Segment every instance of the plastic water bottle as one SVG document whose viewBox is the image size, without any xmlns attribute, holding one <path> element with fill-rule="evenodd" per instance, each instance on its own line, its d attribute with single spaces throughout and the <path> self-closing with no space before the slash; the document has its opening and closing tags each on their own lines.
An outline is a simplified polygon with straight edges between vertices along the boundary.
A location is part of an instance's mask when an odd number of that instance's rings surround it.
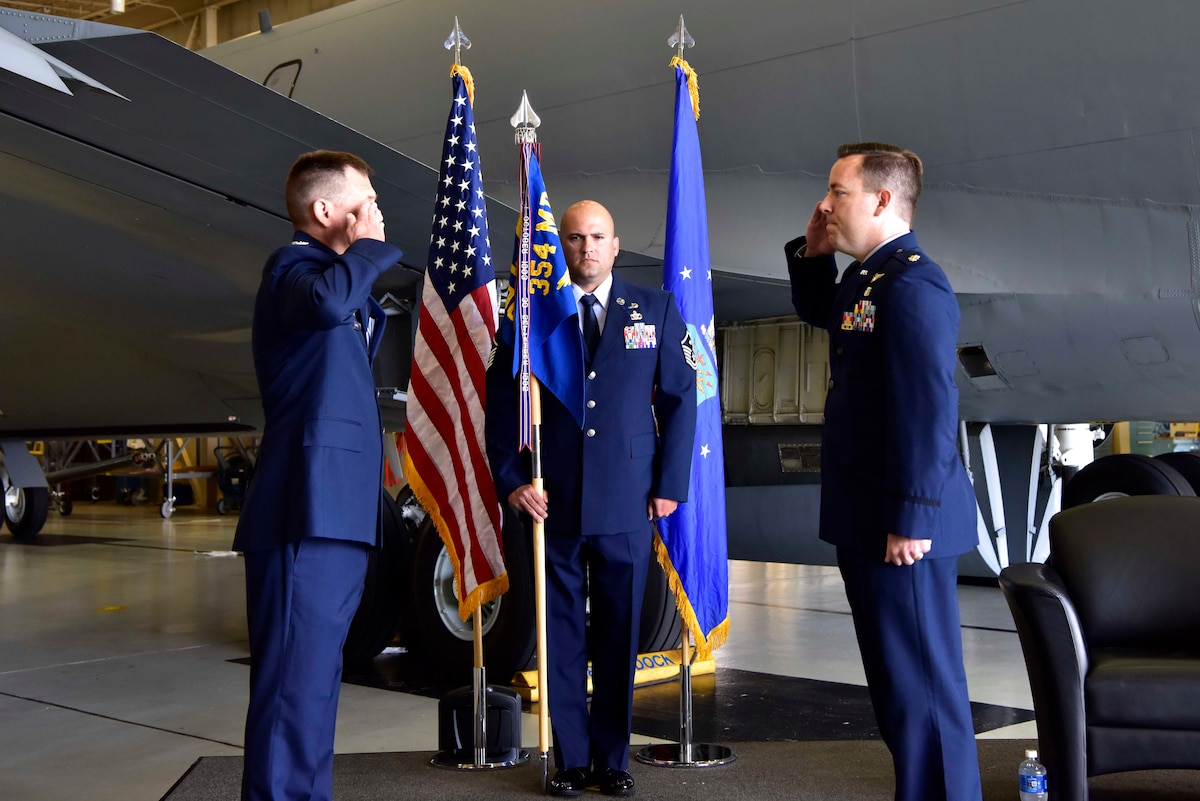
<svg viewBox="0 0 1200 801">
<path fill-rule="evenodd" d="M 1047 801 L 1048 797 L 1047 792 L 1046 769 L 1038 760 L 1038 751 L 1030 749 L 1025 751 L 1025 760 L 1019 765 L 1019 774 L 1020 784 L 1019 797 L 1020 801 Z"/>
</svg>

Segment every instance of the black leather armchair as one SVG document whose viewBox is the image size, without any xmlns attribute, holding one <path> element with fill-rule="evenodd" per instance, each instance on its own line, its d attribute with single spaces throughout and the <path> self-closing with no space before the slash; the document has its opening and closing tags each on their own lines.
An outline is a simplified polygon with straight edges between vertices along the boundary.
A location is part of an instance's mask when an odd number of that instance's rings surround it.
<svg viewBox="0 0 1200 801">
<path fill-rule="evenodd" d="M 1089 776 L 1132 770 L 1164 768 L 1200 768 L 1200 497 L 1138 496 L 1083 505 L 1059 513 L 1050 521 L 1050 562 L 1016 564 L 1002 570 L 999 581 L 1015 621 L 1030 680 L 1042 760 L 1047 768 L 1050 801 L 1087 801 Z"/>
</svg>

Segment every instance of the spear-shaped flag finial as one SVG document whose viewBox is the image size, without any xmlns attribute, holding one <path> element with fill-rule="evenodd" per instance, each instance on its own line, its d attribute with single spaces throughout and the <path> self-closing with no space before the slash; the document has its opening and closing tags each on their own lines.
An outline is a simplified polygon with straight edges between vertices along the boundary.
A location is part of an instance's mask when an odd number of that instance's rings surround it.
<svg viewBox="0 0 1200 801">
<path fill-rule="evenodd" d="M 516 129 L 514 138 L 516 144 L 533 143 L 537 141 L 536 129 L 541 123 L 540 119 L 533 110 L 528 99 L 527 92 L 523 90 L 522 99 L 519 107 L 510 120 L 511 125 Z"/>
<path fill-rule="evenodd" d="M 678 25 L 676 30 L 668 40 L 669 47 L 677 48 L 677 54 L 680 59 L 684 59 L 684 53 L 685 47 L 694 47 L 696 43 L 686 28 L 683 15 L 681 13 Z"/>
<path fill-rule="evenodd" d="M 461 64 L 460 58 L 462 49 L 470 49 L 471 43 L 462 30 L 457 16 L 455 16 L 454 27 L 443 46 L 448 50 L 454 49 L 455 63 L 456 66 Z"/>
</svg>

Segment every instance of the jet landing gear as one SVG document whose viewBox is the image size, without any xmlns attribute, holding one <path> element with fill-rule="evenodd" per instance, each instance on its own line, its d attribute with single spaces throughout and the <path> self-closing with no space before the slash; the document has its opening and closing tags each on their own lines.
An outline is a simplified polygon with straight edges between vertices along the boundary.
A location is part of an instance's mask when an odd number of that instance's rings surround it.
<svg viewBox="0 0 1200 801">
<path fill-rule="evenodd" d="M 1186 451 L 1151 457 L 1140 454 L 1118 454 L 1104 457 L 1083 468 L 1067 483 L 1063 493 L 1062 509 L 1087 503 L 1134 495 L 1174 495 L 1189 496 L 1200 494 L 1200 456 Z"/>
<path fill-rule="evenodd" d="M 12 485 L 6 472 L 0 467 L 0 482 L 3 486 L 3 516 L 11 534 L 17 539 L 30 540 L 40 532 L 46 521 L 49 508 L 49 492 L 47 488 L 23 488 Z"/>
</svg>

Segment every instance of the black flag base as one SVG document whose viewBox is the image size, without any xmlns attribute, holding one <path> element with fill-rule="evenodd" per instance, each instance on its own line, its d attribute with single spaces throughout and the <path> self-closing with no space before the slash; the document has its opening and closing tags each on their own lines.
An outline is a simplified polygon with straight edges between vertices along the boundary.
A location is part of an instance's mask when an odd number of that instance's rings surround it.
<svg viewBox="0 0 1200 801">
<path fill-rule="evenodd" d="M 484 670 L 477 667 L 475 684 L 449 691 L 439 702 L 439 746 L 442 750 L 432 758 L 431 764 L 438 767 L 466 770 L 497 769 L 515 767 L 523 764 L 531 758 L 529 752 L 521 747 L 521 698 L 517 693 L 505 687 L 487 685 Z"/>
</svg>

